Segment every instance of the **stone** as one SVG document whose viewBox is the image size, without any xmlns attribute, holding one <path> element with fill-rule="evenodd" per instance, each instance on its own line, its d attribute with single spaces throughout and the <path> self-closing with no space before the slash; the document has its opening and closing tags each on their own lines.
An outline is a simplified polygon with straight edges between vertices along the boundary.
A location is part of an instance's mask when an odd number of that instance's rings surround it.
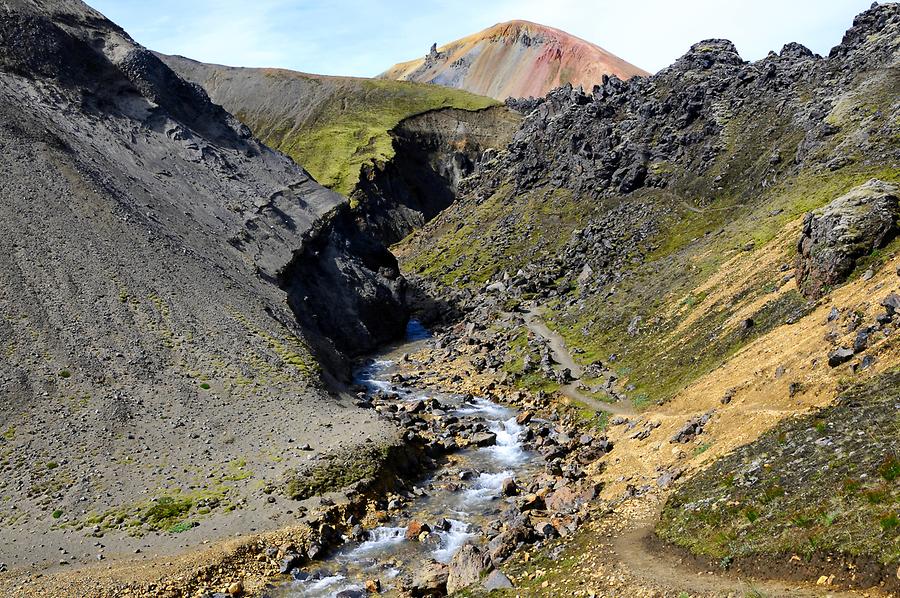
<svg viewBox="0 0 900 598">
<path fill-rule="evenodd" d="M 408 525 L 405 534 L 406 541 L 417 541 L 422 533 L 427 533 L 426 534 L 431 532 L 431 528 L 426 524 L 416 520 L 412 520 Z"/>
<path fill-rule="evenodd" d="M 486 577 L 483 583 L 484 588 L 489 591 L 504 589 L 510 589 L 514 587 L 509 578 L 499 570 L 494 570 Z"/>
<path fill-rule="evenodd" d="M 233 583 L 229 585 L 228 590 L 228 594 L 233 597 L 237 597 L 243 595 L 244 591 L 244 587 L 242 582 L 238 581 Z"/>
<path fill-rule="evenodd" d="M 303 564 L 303 559 L 300 554 L 291 552 L 293 553 L 287 553 L 282 559 L 279 571 L 283 574 L 287 574 L 299 567 Z"/>
<path fill-rule="evenodd" d="M 830 353 L 828 357 L 828 365 L 833 368 L 838 366 L 852 359 L 854 353 L 852 349 L 844 348 L 838 348 Z"/>
<path fill-rule="evenodd" d="M 898 188 L 894 185 L 873 179 L 837 198 L 823 208 L 807 214 L 804 218 L 801 235 L 797 243 L 798 257 L 795 272 L 798 286 L 803 294 L 812 298 L 820 298 L 830 287 L 844 282 L 860 258 L 885 245 L 897 234 L 897 222 L 900 217 L 900 207 L 898 203 Z"/>
<path fill-rule="evenodd" d="M 373 594 L 381 592 L 381 585 L 380 581 L 376 579 L 374 580 L 370 579 L 365 582 L 364 586 L 366 591 Z"/>
<path fill-rule="evenodd" d="M 880 305 L 884 307 L 888 315 L 892 316 L 900 310 L 900 297 L 895 293 L 891 293 L 880 302 Z"/>
<path fill-rule="evenodd" d="M 451 594 L 478 582 L 486 566 L 484 553 L 477 547 L 470 543 L 466 543 L 455 552 L 449 564 L 447 584 L 447 592 Z"/>
<path fill-rule="evenodd" d="M 552 539 L 558 537 L 559 533 L 556 527 L 554 527 L 550 522 L 545 522 L 537 526 L 536 532 L 545 539 Z"/>
<path fill-rule="evenodd" d="M 685 443 L 689 442 L 702 433 L 704 427 L 711 417 L 714 412 L 709 412 L 704 415 L 692 418 L 687 421 L 669 441 L 673 443 Z"/>
<path fill-rule="evenodd" d="M 508 478 L 502 481 L 501 488 L 501 495 L 507 497 L 516 495 L 518 492 L 518 487 L 515 480 L 512 478 Z"/>
<path fill-rule="evenodd" d="M 550 511 L 560 513 L 567 513 L 573 511 L 577 505 L 577 494 L 569 485 L 564 485 L 547 496 L 545 500 L 546 508 Z"/>
<path fill-rule="evenodd" d="M 867 327 L 858 331 L 856 336 L 854 340 L 853 349 L 854 353 L 860 353 L 866 350 L 868 344 L 871 331 Z"/>
<path fill-rule="evenodd" d="M 520 544 L 528 541 L 531 537 L 530 529 L 525 526 L 523 522 L 518 524 L 514 524 L 509 528 L 493 538 L 488 544 L 488 548 L 491 562 L 496 566 L 500 564 L 513 553 Z"/>
<path fill-rule="evenodd" d="M 367 594 L 366 590 L 351 589 L 347 589 L 336 593 L 334 598 L 366 598 Z"/>
<path fill-rule="evenodd" d="M 525 496 L 522 499 L 519 507 L 521 511 L 536 510 L 541 510 L 545 508 L 545 504 L 544 500 L 541 496 L 532 493 Z"/>
<path fill-rule="evenodd" d="M 472 435 L 469 439 L 470 444 L 480 447 L 486 447 L 495 445 L 497 436 L 491 432 L 479 432 Z"/>
<path fill-rule="evenodd" d="M 449 572 L 448 566 L 434 561 L 430 561 L 425 563 L 417 569 L 413 577 L 410 592 L 414 596 L 420 597 L 433 596 L 441 596 L 446 595 Z"/>
</svg>

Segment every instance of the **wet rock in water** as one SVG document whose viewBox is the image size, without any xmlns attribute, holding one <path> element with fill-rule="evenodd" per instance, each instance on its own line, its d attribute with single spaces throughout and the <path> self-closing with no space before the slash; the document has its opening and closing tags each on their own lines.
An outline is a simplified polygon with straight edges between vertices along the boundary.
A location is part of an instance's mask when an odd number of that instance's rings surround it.
<svg viewBox="0 0 900 598">
<path fill-rule="evenodd" d="M 441 518 L 438 522 L 435 523 L 434 529 L 442 531 L 449 531 L 452 526 L 451 522 L 445 518 Z"/>
<path fill-rule="evenodd" d="M 897 222 L 900 215 L 897 187 L 879 180 L 872 180 L 851 190 L 820 209 L 805 215 L 801 236 L 797 243 L 798 255 L 796 277 L 799 288 L 807 297 L 818 298 L 825 294 L 829 287 L 842 283 L 852 271 L 858 259 L 883 246 L 897 234 Z"/>
<path fill-rule="evenodd" d="M 833 368 L 838 366 L 852 359 L 854 352 L 852 349 L 844 348 L 838 348 L 830 353 L 828 357 L 828 365 Z"/>
<path fill-rule="evenodd" d="M 472 435 L 469 440 L 470 443 L 479 447 L 486 447 L 496 445 L 497 435 L 491 432 L 479 432 Z"/>
<path fill-rule="evenodd" d="M 453 556 L 449 564 L 447 584 L 447 590 L 450 594 L 478 582 L 482 574 L 489 565 L 485 554 L 477 547 L 472 544 L 468 543 L 460 547 Z"/>
<path fill-rule="evenodd" d="M 364 585 L 366 592 L 373 594 L 378 594 L 381 590 L 381 585 L 380 580 L 375 579 L 373 580 L 367 580 Z"/>
<path fill-rule="evenodd" d="M 280 573 L 287 574 L 298 568 L 302 565 L 304 560 L 300 554 L 296 553 L 286 553 L 282 560 L 279 569 Z"/>
<path fill-rule="evenodd" d="M 335 598 L 366 598 L 368 592 L 364 590 L 352 589 L 346 589 L 348 590 L 343 590 L 335 594 Z"/>
<path fill-rule="evenodd" d="M 412 595 L 418 597 L 432 597 L 443 596 L 447 594 L 447 585 L 449 573 L 449 569 L 447 565 L 434 561 L 430 561 L 421 566 L 413 576 L 412 583 L 409 589 Z"/>
<path fill-rule="evenodd" d="M 516 495 L 518 492 L 518 486 L 516 482 L 513 478 L 508 478 L 502 481 L 501 488 L 501 495 L 507 497 Z"/>
<path fill-rule="evenodd" d="M 516 421 L 518 425 L 525 425 L 529 423 L 532 419 L 534 415 L 533 411 L 527 410 L 522 412 L 516 417 Z"/>
<path fill-rule="evenodd" d="M 422 533 L 427 533 L 426 534 L 431 532 L 431 528 L 426 524 L 413 519 L 408 525 L 405 534 L 406 541 L 417 541 Z"/>
</svg>

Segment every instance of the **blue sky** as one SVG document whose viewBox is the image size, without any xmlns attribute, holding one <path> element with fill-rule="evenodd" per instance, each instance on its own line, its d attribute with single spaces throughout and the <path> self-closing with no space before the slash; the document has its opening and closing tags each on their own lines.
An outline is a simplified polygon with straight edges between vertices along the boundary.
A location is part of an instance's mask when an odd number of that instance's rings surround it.
<svg viewBox="0 0 900 598">
<path fill-rule="evenodd" d="M 323 74 L 373 76 L 395 63 L 424 55 L 433 41 L 442 44 L 508 19 L 525 19 L 560 28 L 594 43 L 653 73 L 683 54 L 692 43 L 711 37 L 724 37 L 734 41 L 745 60 L 757 59 L 791 41 L 799 41 L 822 55 L 838 42 L 856 14 L 869 7 L 872 0 L 488 0 L 461 2 L 430 0 L 334 0 L 330 1 L 292 0 L 86 0 L 125 29 L 141 44 L 164 53 L 180 54 L 203 61 L 239 66 L 272 66 Z"/>
</svg>

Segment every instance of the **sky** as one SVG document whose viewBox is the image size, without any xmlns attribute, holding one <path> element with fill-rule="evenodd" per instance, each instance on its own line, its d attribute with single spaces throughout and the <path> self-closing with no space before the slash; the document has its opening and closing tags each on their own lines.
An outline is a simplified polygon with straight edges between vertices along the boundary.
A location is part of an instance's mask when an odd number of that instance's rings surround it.
<svg viewBox="0 0 900 598">
<path fill-rule="evenodd" d="M 310 73 L 373 77 L 395 63 L 423 56 L 434 41 L 441 45 L 503 21 L 524 19 L 555 27 L 592 42 L 652 73 L 670 64 L 694 43 L 714 36 L 732 40 L 745 60 L 756 60 L 794 40 L 823 55 L 838 42 L 856 14 L 868 8 L 872 0 L 486 0 L 462 2 L 442 0 L 162 0 L 86 0 L 127 31 L 138 42 L 153 50 L 231 66 L 281 67 Z"/>
</svg>

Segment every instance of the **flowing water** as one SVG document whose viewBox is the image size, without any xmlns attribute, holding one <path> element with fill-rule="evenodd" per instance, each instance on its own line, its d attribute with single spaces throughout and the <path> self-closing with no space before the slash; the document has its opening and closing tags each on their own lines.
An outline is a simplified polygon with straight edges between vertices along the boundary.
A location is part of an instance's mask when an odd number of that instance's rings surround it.
<svg viewBox="0 0 900 598">
<path fill-rule="evenodd" d="M 347 543 L 323 561 L 307 564 L 301 577 L 279 589 L 275 596 L 297 598 L 335 597 L 342 592 L 364 589 L 365 580 L 379 580 L 384 590 L 389 592 L 399 574 L 415 572 L 417 565 L 432 559 L 446 564 L 460 546 L 500 513 L 502 502 L 500 489 L 504 480 L 511 477 L 523 480 L 540 467 L 538 456 L 524 448 L 521 441 L 523 428 L 516 423 L 514 410 L 482 398 L 466 398 L 457 394 L 394 387 L 388 381 L 394 371 L 394 357 L 420 349 L 430 335 L 416 322 L 410 322 L 406 343 L 380 359 L 372 360 L 357 373 L 357 381 L 371 392 L 383 391 L 397 394 L 400 402 L 434 398 L 445 406 L 447 412 L 463 420 L 482 421 L 497 437 L 495 446 L 464 449 L 454 453 L 452 461 L 415 485 L 425 489 L 427 494 L 408 504 L 406 510 L 409 514 L 368 531 L 366 541 Z M 424 542 L 405 540 L 406 526 L 411 519 L 427 523 L 433 530 Z"/>
</svg>

